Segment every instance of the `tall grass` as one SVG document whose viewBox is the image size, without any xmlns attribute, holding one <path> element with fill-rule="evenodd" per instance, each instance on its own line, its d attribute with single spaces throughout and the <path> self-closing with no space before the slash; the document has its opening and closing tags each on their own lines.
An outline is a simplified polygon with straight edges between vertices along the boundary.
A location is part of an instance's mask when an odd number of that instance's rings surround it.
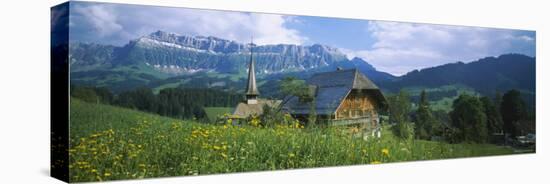
<svg viewBox="0 0 550 184">
<path fill-rule="evenodd" d="M 302 128 L 298 126 L 278 126 L 271 128 L 260 128 L 251 126 L 215 125 L 202 124 L 190 121 L 183 121 L 112 106 L 87 103 L 71 98 L 70 151 L 70 182 L 173 176 L 268 170 L 365 164 L 372 164 L 392 162 L 492 155 L 511 154 L 512 150 L 492 145 L 460 144 L 450 144 L 426 141 L 401 141 L 393 136 L 389 131 L 384 131 L 382 138 L 365 140 L 353 137 L 339 128 Z"/>
</svg>

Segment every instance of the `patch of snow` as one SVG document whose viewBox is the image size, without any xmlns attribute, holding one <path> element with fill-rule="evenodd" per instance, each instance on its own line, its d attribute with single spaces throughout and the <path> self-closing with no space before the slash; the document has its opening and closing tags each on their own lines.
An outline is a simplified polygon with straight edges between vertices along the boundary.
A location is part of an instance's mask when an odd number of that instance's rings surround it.
<svg viewBox="0 0 550 184">
<path fill-rule="evenodd" d="M 190 69 L 186 69 L 184 70 L 188 73 L 194 73 L 204 70 L 202 69 L 195 69 L 191 68 Z"/>
<path fill-rule="evenodd" d="M 139 39 L 140 42 L 146 44 L 150 46 L 153 46 L 158 45 L 168 47 L 180 49 L 191 51 L 205 53 L 218 54 L 220 54 L 211 50 L 203 50 L 191 47 L 181 45 L 173 43 L 165 42 L 152 39 L 145 37 Z"/>
</svg>

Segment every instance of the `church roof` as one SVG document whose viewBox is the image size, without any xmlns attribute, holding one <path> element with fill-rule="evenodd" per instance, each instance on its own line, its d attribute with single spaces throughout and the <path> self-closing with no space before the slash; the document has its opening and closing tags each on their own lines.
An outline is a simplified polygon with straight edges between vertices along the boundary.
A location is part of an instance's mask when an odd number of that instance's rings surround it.
<svg viewBox="0 0 550 184">
<path fill-rule="evenodd" d="M 256 83 L 255 66 L 255 62 L 253 58 L 253 54 L 252 49 L 251 47 L 250 62 L 249 64 L 248 79 L 246 93 L 246 95 L 259 95 L 259 91 L 258 91 Z"/>
<path fill-rule="evenodd" d="M 385 103 L 385 99 L 378 87 L 368 78 L 356 69 L 350 69 L 348 70 L 339 70 L 331 72 L 318 73 L 312 76 L 307 82 L 307 84 L 316 86 L 315 99 L 315 109 L 317 114 L 322 115 L 330 115 L 335 112 L 340 104 L 353 89 L 366 91 L 373 94 L 374 98 L 384 105 Z M 311 108 L 309 103 L 300 102 L 299 97 L 292 97 L 285 105 L 284 109 L 294 114 L 308 114 Z"/>
<path fill-rule="evenodd" d="M 244 102 L 239 103 L 235 109 L 233 115 L 235 115 L 242 118 L 245 118 L 252 115 L 261 115 L 263 112 L 263 108 L 265 105 L 273 107 L 278 105 L 282 102 L 278 100 L 276 100 L 258 99 L 258 100 L 257 104 L 248 104 Z"/>
</svg>

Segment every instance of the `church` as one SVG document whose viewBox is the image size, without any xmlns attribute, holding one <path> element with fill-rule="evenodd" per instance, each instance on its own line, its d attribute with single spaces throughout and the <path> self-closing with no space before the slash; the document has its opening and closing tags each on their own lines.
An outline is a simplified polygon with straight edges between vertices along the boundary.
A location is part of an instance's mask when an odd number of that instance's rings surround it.
<svg viewBox="0 0 550 184">
<path fill-rule="evenodd" d="M 271 106 L 271 107 L 279 105 L 281 102 L 278 100 L 273 100 L 263 99 L 259 98 L 260 93 L 257 87 L 256 81 L 255 66 L 255 61 L 253 57 L 253 47 L 251 47 L 250 52 L 251 52 L 250 57 L 248 73 L 248 78 L 246 90 L 245 94 L 246 100 L 238 104 L 233 113 L 233 117 L 238 118 L 246 118 L 250 116 L 257 116 L 262 114 L 264 106 Z"/>
</svg>

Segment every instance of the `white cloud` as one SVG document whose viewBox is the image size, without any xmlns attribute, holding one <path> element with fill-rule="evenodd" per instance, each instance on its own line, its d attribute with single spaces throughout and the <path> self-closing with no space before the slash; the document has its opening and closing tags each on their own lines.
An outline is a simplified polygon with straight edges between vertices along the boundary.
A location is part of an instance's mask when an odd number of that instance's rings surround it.
<svg viewBox="0 0 550 184">
<path fill-rule="evenodd" d="M 397 75 L 401 75 L 413 70 L 459 61 L 469 62 L 483 57 L 500 55 L 500 54 L 512 52 L 534 55 L 534 49 L 526 49 L 524 48 L 534 47 L 534 38 L 526 35 L 518 35 L 516 31 L 512 30 L 471 27 L 405 23 L 377 21 L 370 21 L 367 31 L 375 41 L 372 45 L 370 49 L 364 50 L 354 51 L 342 49 L 350 55 L 363 58 L 378 69 L 384 71 Z"/>
<path fill-rule="evenodd" d="M 534 38 L 533 38 L 529 36 L 523 35 L 516 38 L 518 38 L 519 39 L 527 42 L 531 42 L 535 41 Z"/>
<path fill-rule="evenodd" d="M 351 60 L 352 59 L 355 57 L 361 57 L 359 56 L 358 55 L 359 52 L 364 52 L 362 51 L 358 51 L 350 49 L 344 48 L 338 48 L 338 50 L 345 54 L 347 58 Z"/>
<path fill-rule="evenodd" d="M 119 32 L 123 29 L 122 25 L 117 22 L 117 17 L 115 13 L 114 13 L 112 9 L 104 5 L 93 5 L 85 7 L 81 6 L 74 7 L 74 12 L 78 14 L 84 15 L 84 18 L 101 37 L 109 36 L 115 34 Z M 74 24 L 74 22 L 71 23 Z"/>
<path fill-rule="evenodd" d="M 73 2 L 70 24 L 71 38 L 74 40 L 122 45 L 129 41 L 159 30 L 183 34 L 213 36 L 248 43 L 253 35 L 256 44 L 300 44 L 312 42 L 298 30 L 289 28 L 287 24 L 302 24 L 301 20 L 295 17 L 279 15 L 191 9 L 133 5 L 113 4 L 104 4 L 84 2 Z M 534 56 L 536 39 L 533 32 L 458 26 L 404 23 L 380 21 L 369 21 L 364 34 L 369 34 L 372 40 L 364 40 L 369 43 L 374 41 L 369 49 L 361 50 L 340 49 L 350 57 L 355 56 L 363 58 L 378 69 L 396 75 L 401 75 L 413 70 L 459 61 L 469 62 L 480 58 L 514 52 Z M 339 39 L 341 35 L 336 32 L 332 39 Z"/>
<path fill-rule="evenodd" d="M 294 44 L 300 44 L 308 39 L 303 36 L 296 30 L 285 27 L 285 23 L 293 20 L 292 17 L 269 14 L 255 14 L 235 12 L 204 10 L 131 5 L 78 3 L 75 7 L 76 21 L 80 21 L 81 31 L 86 32 L 79 35 L 86 39 L 84 34 L 94 34 L 102 40 L 114 44 L 120 45 L 126 43 L 129 39 L 134 39 L 158 30 L 173 32 L 180 34 L 185 34 L 209 36 L 214 36 L 226 39 L 236 40 L 242 42 L 249 42 L 252 36 L 257 44 L 277 44 L 281 43 Z M 84 30 L 87 26 L 94 29 Z"/>
</svg>

